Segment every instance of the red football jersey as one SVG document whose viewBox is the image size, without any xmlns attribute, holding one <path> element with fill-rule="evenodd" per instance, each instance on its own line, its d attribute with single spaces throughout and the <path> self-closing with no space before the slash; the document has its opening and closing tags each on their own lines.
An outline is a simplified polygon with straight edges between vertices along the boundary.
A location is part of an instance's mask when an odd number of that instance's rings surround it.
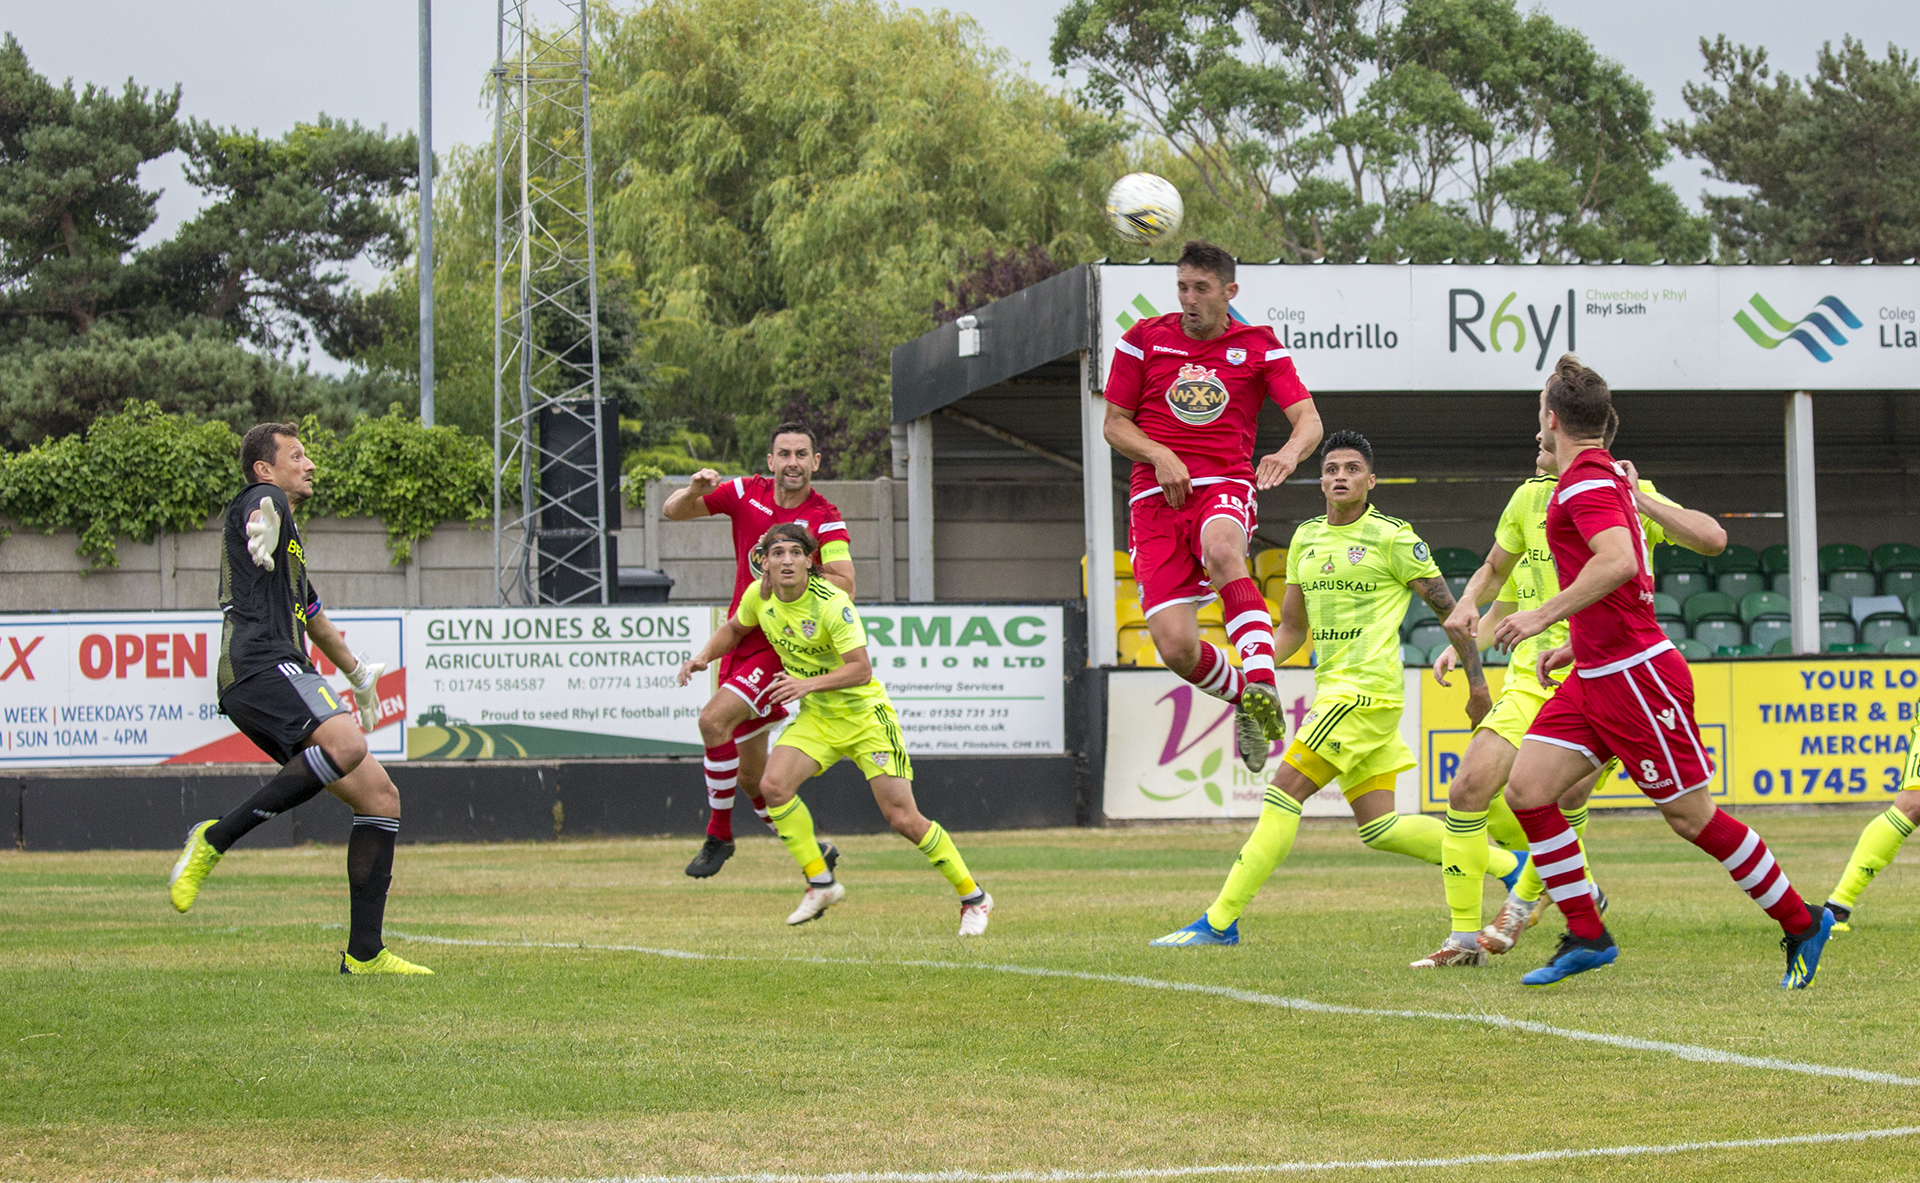
<svg viewBox="0 0 1920 1183">
<path fill-rule="evenodd" d="M 1283 408 L 1312 397 L 1299 378 L 1289 353 L 1269 328 L 1231 321 L 1223 335 L 1207 341 L 1193 340 L 1181 327 L 1178 312 L 1135 322 L 1116 345 L 1104 397 L 1111 404 L 1134 412 L 1135 422 L 1150 439 L 1170 447 L 1186 465 L 1196 486 L 1231 479 L 1252 484 L 1255 474 L 1252 459 L 1259 411 L 1268 398 Z M 1152 465 L 1136 463 L 1131 477 L 1132 501 L 1159 490 Z"/>
<path fill-rule="evenodd" d="M 1607 451 L 1595 448 L 1581 452 L 1561 475 L 1549 503 L 1546 521 L 1547 538 L 1562 589 L 1572 586 L 1593 554 L 1588 541 L 1610 527 L 1624 527 L 1633 538 L 1639 567 L 1635 575 L 1596 603 L 1574 613 L 1570 619 L 1571 640 L 1577 665 L 1587 671 L 1652 655 L 1652 651 L 1672 646 L 1654 614 L 1654 587 L 1646 545 L 1632 490 Z"/>
<path fill-rule="evenodd" d="M 746 588 L 761 575 L 753 560 L 753 551 L 770 526 L 784 522 L 796 522 L 808 528 L 822 547 L 813 557 L 817 564 L 836 542 L 850 548 L 850 537 L 841 511 L 817 492 L 810 490 L 807 498 L 797 507 L 783 510 L 775 500 L 775 483 L 769 476 L 756 475 L 728 480 L 702 499 L 710 512 L 730 517 L 737 564 L 736 579 L 728 615 L 736 611 Z M 850 558 L 850 551 L 830 555 L 831 559 Z"/>
</svg>

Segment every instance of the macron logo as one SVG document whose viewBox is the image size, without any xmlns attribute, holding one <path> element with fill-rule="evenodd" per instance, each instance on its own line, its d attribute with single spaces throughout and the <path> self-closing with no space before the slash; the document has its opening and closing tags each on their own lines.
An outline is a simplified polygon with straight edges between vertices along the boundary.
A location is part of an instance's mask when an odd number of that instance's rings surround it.
<svg viewBox="0 0 1920 1183">
<path fill-rule="evenodd" d="M 1162 345 L 1155 345 L 1152 350 L 1157 353 L 1167 353 L 1185 357 L 1186 356 L 1191 356 L 1189 352 L 1184 350 Z"/>
</svg>

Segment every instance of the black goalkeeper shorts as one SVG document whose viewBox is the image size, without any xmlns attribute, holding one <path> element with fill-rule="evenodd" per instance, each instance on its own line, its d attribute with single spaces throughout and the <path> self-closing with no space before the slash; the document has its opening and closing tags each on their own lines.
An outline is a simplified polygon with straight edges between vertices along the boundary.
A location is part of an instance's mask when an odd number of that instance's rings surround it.
<svg viewBox="0 0 1920 1183">
<path fill-rule="evenodd" d="M 236 682 L 219 700 L 219 708 L 243 734 L 278 764 L 288 763 L 325 719 L 356 710 L 349 700 L 342 699 L 314 669 L 292 662 L 285 662 Z"/>
</svg>

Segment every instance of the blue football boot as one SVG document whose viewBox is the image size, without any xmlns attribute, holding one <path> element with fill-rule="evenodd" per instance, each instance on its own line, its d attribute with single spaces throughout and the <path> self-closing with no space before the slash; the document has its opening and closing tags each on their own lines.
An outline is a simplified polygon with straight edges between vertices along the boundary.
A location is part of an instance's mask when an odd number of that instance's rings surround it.
<svg viewBox="0 0 1920 1183">
<path fill-rule="evenodd" d="M 1513 871 L 1506 875 L 1499 877 L 1509 892 L 1514 890 L 1530 861 L 1530 854 L 1527 850 L 1516 852 L 1518 861 Z"/>
<path fill-rule="evenodd" d="M 1837 922 L 1829 907 L 1819 906 L 1813 925 L 1805 932 L 1797 936 L 1783 936 L 1781 946 L 1786 956 L 1786 972 L 1780 984 L 1782 988 L 1802 989 L 1809 985 L 1815 977 L 1824 948 Z"/>
<path fill-rule="evenodd" d="M 1554 954 L 1547 964 L 1522 976 L 1522 984 L 1531 987 L 1546 987 L 1558 984 L 1574 975 L 1610 965 L 1618 958 L 1618 947 L 1604 928 L 1601 937 L 1594 939 L 1579 938 L 1568 932 L 1563 934 Z"/>
<path fill-rule="evenodd" d="M 1232 946 L 1240 943 L 1236 919 L 1224 930 L 1214 929 L 1204 914 L 1191 924 L 1150 942 L 1150 946 L 1177 947 L 1193 947 L 1207 945 Z"/>
</svg>

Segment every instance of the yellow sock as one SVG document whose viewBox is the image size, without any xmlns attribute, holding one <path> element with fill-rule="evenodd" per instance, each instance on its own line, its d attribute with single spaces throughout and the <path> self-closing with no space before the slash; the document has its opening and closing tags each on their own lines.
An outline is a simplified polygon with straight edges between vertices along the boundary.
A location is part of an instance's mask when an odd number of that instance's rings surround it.
<svg viewBox="0 0 1920 1183">
<path fill-rule="evenodd" d="M 1364 843 L 1373 849 L 1400 854 L 1439 866 L 1442 858 L 1442 837 L 1445 827 L 1439 819 L 1429 816 L 1388 813 L 1359 828 L 1359 835 Z M 1485 848 L 1484 835 L 1481 842 Z"/>
<path fill-rule="evenodd" d="M 1218 896 L 1206 913 L 1208 924 L 1222 931 L 1236 921 L 1278 865 L 1286 859 L 1297 836 L 1301 815 L 1301 803 L 1270 785 L 1266 792 L 1262 811 L 1254 832 L 1245 843 Z"/>
<path fill-rule="evenodd" d="M 1483 879 L 1487 872 L 1489 848 L 1487 843 L 1488 811 L 1466 811 L 1449 808 L 1446 814 L 1442 846 L 1443 887 L 1452 918 L 1452 931 L 1459 933 L 1478 932 L 1481 926 Z"/>
<path fill-rule="evenodd" d="M 781 841 L 809 881 L 826 874 L 826 864 L 817 841 L 810 811 L 797 795 L 786 804 L 768 811 L 768 817 Z"/>
<path fill-rule="evenodd" d="M 1529 843 L 1524 830 L 1506 801 L 1503 792 L 1492 797 L 1487 812 L 1488 834 L 1495 844 L 1509 851 L 1523 851 L 1528 849 Z"/>
<path fill-rule="evenodd" d="M 937 870 L 952 884 L 963 898 L 975 893 L 977 888 L 960 853 L 942 826 L 937 821 L 932 823 L 917 847 Z"/>
<path fill-rule="evenodd" d="M 1876 874 L 1890 863 L 1914 829 L 1914 824 L 1896 807 L 1891 807 L 1870 821 L 1861 834 L 1843 876 L 1829 897 L 1832 902 L 1851 909 Z"/>
</svg>

